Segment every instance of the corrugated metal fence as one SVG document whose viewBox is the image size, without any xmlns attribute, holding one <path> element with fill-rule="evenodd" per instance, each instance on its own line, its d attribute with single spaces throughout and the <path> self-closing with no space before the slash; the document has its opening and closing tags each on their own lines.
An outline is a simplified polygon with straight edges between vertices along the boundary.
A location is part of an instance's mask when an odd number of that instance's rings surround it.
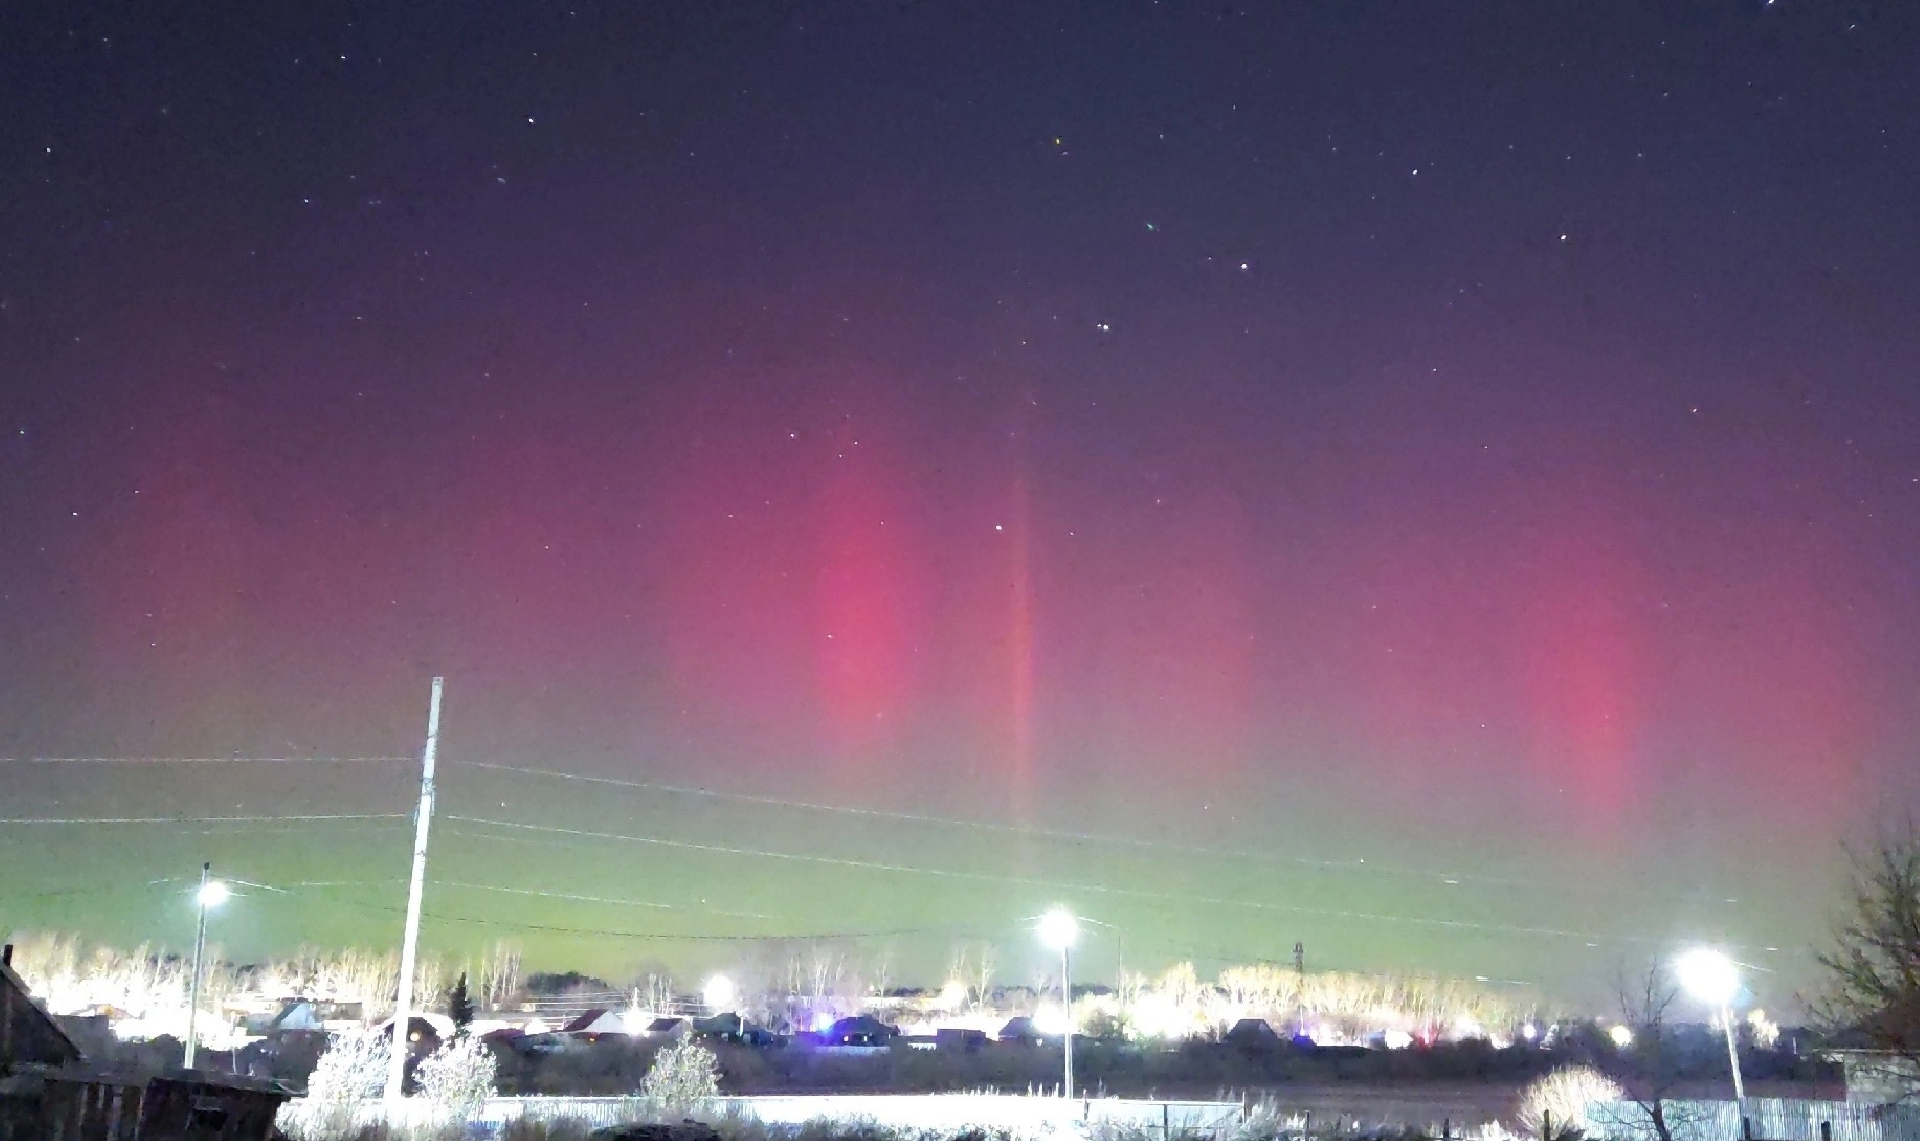
<svg viewBox="0 0 1920 1141">
<path fill-rule="evenodd" d="M 1875 1106 L 1846 1102 L 1752 1098 L 1740 1106 L 1731 1101 L 1674 1100 L 1663 1103 L 1663 1114 L 1674 1141 L 1738 1141 L 1747 1136 L 1756 1141 L 1920 1141 L 1920 1106 Z M 1608 1141 L 1652 1141 L 1656 1136 L 1648 1110 L 1636 1102 L 1591 1103 L 1586 1114 L 1596 1133 Z"/>
</svg>

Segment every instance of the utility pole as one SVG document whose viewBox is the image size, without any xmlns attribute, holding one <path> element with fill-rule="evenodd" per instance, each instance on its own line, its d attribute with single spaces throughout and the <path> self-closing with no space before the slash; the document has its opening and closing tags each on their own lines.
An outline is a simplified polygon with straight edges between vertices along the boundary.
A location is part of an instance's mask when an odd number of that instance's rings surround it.
<svg viewBox="0 0 1920 1141">
<path fill-rule="evenodd" d="M 1064 943 L 1061 947 L 1062 993 L 1066 1018 L 1063 1045 L 1063 1078 L 1062 1097 L 1070 1100 L 1074 1098 L 1073 1059 L 1073 1039 L 1075 1031 L 1072 1000 L 1070 964 L 1070 946 Z"/>
<path fill-rule="evenodd" d="M 1303 941 L 1296 941 L 1294 948 L 1294 963 L 1297 981 L 1297 993 L 1299 1000 L 1296 1034 L 1303 1037 L 1306 1033 L 1306 1019 L 1307 1015 L 1306 996 L 1306 974 Z"/>
<path fill-rule="evenodd" d="M 390 1061 L 385 1096 L 390 1106 L 397 1106 L 404 1093 L 405 1064 L 410 1050 L 410 1027 L 412 1015 L 412 992 L 423 892 L 429 830 L 435 794 L 435 765 L 440 711 L 444 678 L 434 677 L 432 687 L 427 732 L 423 753 L 422 773 L 401 958 L 397 1000 L 392 1028 Z"/>
<path fill-rule="evenodd" d="M 203 959 L 205 948 L 208 905 L 212 898 L 210 866 L 209 861 L 203 863 L 202 875 L 196 897 L 198 908 L 198 921 L 190 984 L 186 1032 L 183 1060 L 183 1068 L 189 1070 L 194 1068 L 196 1057 L 196 1025 L 203 970 Z"/>
</svg>

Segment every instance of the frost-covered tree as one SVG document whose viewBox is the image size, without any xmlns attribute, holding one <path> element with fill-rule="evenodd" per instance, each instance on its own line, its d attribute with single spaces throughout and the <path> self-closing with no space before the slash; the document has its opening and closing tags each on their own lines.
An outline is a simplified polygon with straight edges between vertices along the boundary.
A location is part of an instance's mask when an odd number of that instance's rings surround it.
<svg viewBox="0 0 1920 1141">
<path fill-rule="evenodd" d="M 642 1082 L 640 1093 L 661 1117 L 679 1117 L 694 1116 L 710 1108 L 719 1095 L 717 1058 L 712 1051 L 690 1039 L 682 1039 L 660 1051 Z"/>
<path fill-rule="evenodd" d="M 283 1106 L 278 1117 L 279 1128 L 295 1141 L 330 1141 L 353 1136 L 358 1107 L 383 1096 L 389 1066 L 391 1045 L 384 1034 L 377 1030 L 363 1029 L 334 1035 L 309 1079 L 306 1095 Z"/>
<path fill-rule="evenodd" d="M 1556 1136 L 1574 1130 L 1584 1133 L 1593 1133 L 1593 1126 L 1586 1116 L 1586 1109 L 1591 1103 L 1621 1100 L 1624 1094 L 1622 1087 L 1597 1069 L 1587 1066 L 1563 1066 L 1529 1084 L 1523 1092 L 1517 1113 L 1517 1128 L 1520 1136 L 1539 1137 L 1549 1131 Z"/>
<path fill-rule="evenodd" d="M 462 1036 L 440 1048 L 420 1062 L 415 1074 L 419 1096 L 433 1106 L 433 1115 L 442 1122 L 463 1122 L 473 1117 L 488 1098 L 494 1095 L 498 1061 L 489 1046 L 471 1036 Z"/>
</svg>

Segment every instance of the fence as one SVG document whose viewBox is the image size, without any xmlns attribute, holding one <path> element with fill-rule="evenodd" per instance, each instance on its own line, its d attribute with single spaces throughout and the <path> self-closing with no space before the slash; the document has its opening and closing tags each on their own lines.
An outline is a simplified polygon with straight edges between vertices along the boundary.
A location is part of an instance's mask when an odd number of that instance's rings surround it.
<svg viewBox="0 0 1920 1141">
<path fill-rule="evenodd" d="M 1105 1123 L 1135 1128 L 1171 1140 L 1180 1137 L 1226 1138 L 1244 1120 L 1240 1102 L 1109 1099 L 1065 1099 L 1017 1095 L 955 1094 L 947 1095 L 827 1095 L 718 1098 L 716 1112 L 778 1125 L 799 1125 L 818 1120 L 859 1121 L 908 1130 L 1000 1129 L 1020 1133 L 1042 1132 L 1077 1123 Z M 574 1119 L 596 1127 L 635 1120 L 645 1106 L 638 1099 L 577 1097 L 489 1098 L 475 1123 L 494 1126 L 522 1117 L 546 1120 Z"/>
<path fill-rule="evenodd" d="M 1663 1114 L 1674 1141 L 1812 1141 L 1920 1141 L 1920 1106 L 1877 1106 L 1847 1102 L 1751 1098 L 1741 1105 L 1731 1101 L 1674 1100 L 1663 1103 Z M 1647 1109 L 1634 1101 L 1592 1103 L 1585 1112 L 1593 1133 L 1609 1141 L 1652 1141 L 1657 1137 Z"/>
</svg>

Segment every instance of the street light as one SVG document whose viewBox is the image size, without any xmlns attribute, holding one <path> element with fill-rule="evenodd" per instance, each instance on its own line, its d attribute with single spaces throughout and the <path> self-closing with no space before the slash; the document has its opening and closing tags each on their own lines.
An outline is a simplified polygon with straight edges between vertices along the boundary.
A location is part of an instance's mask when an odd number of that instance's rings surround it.
<svg viewBox="0 0 1920 1141">
<path fill-rule="evenodd" d="M 1681 986 L 1699 1001 L 1719 1011 L 1726 1039 L 1736 1103 L 1744 1104 L 1744 1089 L 1730 1008 L 1740 988 L 1739 968 L 1726 954 L 1712 948 L 1694 948 L 1683 953 L 1675 962 L 1675 971 Z"/>
<path fill-rule="evenodd" d="M 193 1070 L 197 1052 L 196 1029 L 197 1013 L 202 981 L 208 910 L 224 903 L 231 894 L 225 883 L 211 878 L 209 861 L 203 864 L 201 881 L 195 894 L 198 911 L 198 921 L 190 987 L 183 1066 Z"/>
<path fill-rule="evenodd" d="M 1043 944 L 1059 951 L 1061 958 L 1063 1007 L 1065 1012 L 1063 1044 L 1063 1076 L 1062 1097 L 1068 1099 L 1073 1098 L 1073 1044 L 1074 1026 L 1070 974 L 1070 951 L 1079 936 L 1079 925 L 1073 915 L 1063 908 L 1055 908 L 1039 920 L 1038 934 Z"/>
<path fill-rule="evenodd" d="M 703 986 L 702 995 L 706 1004 L 715 1015 L 733 1007 L 737 997 L 736 987 L 728 977 L 722 974 L 717 974 L 710 977 Z"/>
</svg>

